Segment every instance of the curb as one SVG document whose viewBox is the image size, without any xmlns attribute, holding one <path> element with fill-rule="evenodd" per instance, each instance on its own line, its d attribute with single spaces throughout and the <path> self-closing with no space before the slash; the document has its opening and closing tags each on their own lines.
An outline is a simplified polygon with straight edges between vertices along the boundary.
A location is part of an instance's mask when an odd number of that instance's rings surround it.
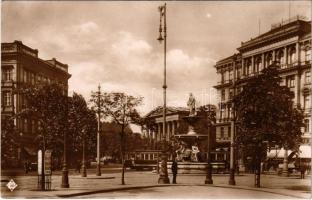
<svg viewBox="0 0 312 200">
<path fill-rule="evenodd" d="M 141 189 L 157 187 L 165 187 L 171 185 L 169 184 L 164 184 L 162 185 L 158 185 L 140 186 L 133 186 L 125 187 L 115 188 L 99 190 L 84 192 L 70 194 L 60 195 L 56 195 L 57 197 L 66 198 L 78 196 L 82 196 L 91 194 L 104 193 L 119 191 L 130 190 L 137 189 Z M 175 186 L 177 186 L 176 184 Z"/>
<path fill-rule="evenodd" d="M 120 191 L 132 190 L 137 189 L 141 189 L 157 187 L 180 186 L 197 186 L 216 187 L 222 188 L 239 189 L 252 191 L 263 192 L 280 195 L 297 198 L 303 199 L 307 199 L 304 197 L 298 196 L 296 195 L 288 194 L 272 191 L 260 189 L 246 187 L 236 186 L 217 185 L 197 184 L 190 184 L 192 185 L 186 184 L 163 184 L 161 185 L 156 185 L 138 186 L 134 186 L 115 188 L 108 189 L 89 191 L 85 192 L 81 192 L 77 193 L 60 195 L 55 195 L 58 197 L 64 198 L 68 198 L 78 196 L 90 195 L 91 194 L 104 193 Z"/>
</svg>

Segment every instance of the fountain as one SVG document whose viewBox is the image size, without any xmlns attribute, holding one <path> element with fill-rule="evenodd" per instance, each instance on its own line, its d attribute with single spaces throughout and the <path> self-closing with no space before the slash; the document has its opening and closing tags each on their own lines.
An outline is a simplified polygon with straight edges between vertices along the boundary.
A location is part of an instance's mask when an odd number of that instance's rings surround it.
<svg viewBox="0 0 312 200">
<path fill-rule="evenodd" d="M 202 117 L 197 115 L 195 104 L 196 101 L 191 92 L 187 105 L 189 108 L 190 112 L 189 116 L 181 118 L 186 121 L 188 125 L 188 132 L 185 134 L 179 134 L 174 136 L 176 141 L 178 141 L 179 148 L 175 151 L 177 156 L 178 166 L 178 173 L 206 173 L 207 163 L 206 159 L 203 159 L 201 155 L 205 152 L 201 152 L 198 146 L 200 142 L 208 142 L 208 134 L 199 134 L 196 129 L 196 125 Z M 168 167 L 170 170 L 171 162 L 168 162 Z"/>
</svg>

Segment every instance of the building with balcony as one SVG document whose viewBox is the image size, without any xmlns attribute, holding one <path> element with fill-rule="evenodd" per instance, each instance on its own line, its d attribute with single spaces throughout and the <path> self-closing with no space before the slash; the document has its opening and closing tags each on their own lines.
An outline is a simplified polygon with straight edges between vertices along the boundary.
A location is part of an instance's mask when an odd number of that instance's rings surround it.
<svg viewBox="0 0 312 200">
<path fill-rule="evenodd" d="M 38 57 L 38 50 L 29 47 L 25 45 L 20 41 L 15 41 L 11 43 L 1 43 L 1 69 L 2 73 L 1 86 L 2 103 L 1 104 L 1 115 L 2 119 L 14 116 L 14 115 L 24 108 L 27 103 L 23 95 L 17 92 L 21 87 L 30 87 L 40 83 L 48 83 L 57 82 L 64 86 L 64 93 L 67 94 L 68 88 L 68 80 L 71 76 L 68 72 L 68 65 L 61 63 L 54 58 L 50 60 L 43 60 Z M 23 156 L 29 156 L 35 153 L 37 149 L 33 148 L 37 146 L 34 139 L 38 128 L 38 124 L 34 119 L 28 118 L 14 118 L 14 123 L 19 133 L 19 142 L 20 146 L 16 150 L 16 156 L 17 160 L 23 160 Z"/>
<path fill-rule="evenodd" d="M 298 16 L 283 22 L 272 25 L 270 30 L 246 42 L 242 42 L 240 47 L 237 48 L 238 52 L 228 57 L 217 62 L 215 66 L 220 81 L 214 86 L 218 91 L 220 98 L 217 111 L 216 136 L 216 142 L 229 147 L 230 143 L 231 123 L 233 115 L 231 100 L 233 96 L 241 91 L 245 83 L 254 76 L 260 73 L 263 68 L 265 68 L 274 62 L 278 63 L 280 74 L 282 78 L 281 84 L 288 86 L 294 93 L 294 106 L 299 105 L 304 109 L 305 117 L 304 121 L 305 125 L 303 132 L 303 142 L 310 145 L 311 143 L 311 53 L 311 21 L 307 21 L 302 17 Z"/>
</svg>

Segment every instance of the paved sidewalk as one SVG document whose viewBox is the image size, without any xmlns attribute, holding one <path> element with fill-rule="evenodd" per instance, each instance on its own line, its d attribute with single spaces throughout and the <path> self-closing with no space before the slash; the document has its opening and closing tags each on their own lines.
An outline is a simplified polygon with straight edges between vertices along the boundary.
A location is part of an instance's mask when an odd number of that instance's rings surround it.
<svg viewBox="0 0 312 200">
<path fill-rule="evenodd" d="M 261 175 L 261 188 L 254 188 L 254 175 L 247 174 L 236 176 L 236 186 L 232 186 L 228 185 L 229 175 L 213 175 L 214 185 L 204 185 L 205 175 L 178 175 L 177 181 L 178 185 L 157 185 L 158 175 L 151 172 L 140 172 L 130 171 L 125 173 L 125 179 L 126 185 L 121 185 L 121 173 L 116 173 L 102 174 L 102 176 L 89 175 L 85 178 L 83 178 L 78 175 L 70 175 L 69 179 L 70 187 L 69 189 L 60 188 L 61 182 L 61 175 L 54 175 L 52 178 L 52 191 L 36 191 L 37 185 L 37 176 L 18 176 L 13 178 L 18 185 L 18 187 L 12 192 L 5 186 L 7 182 L 1 181 L 2 197 L 7 198 L 17 197 L 34 198 L 57 198 L 68 197 L 77 198 L 89 194 L 110 192 L 124 190 L 133 190 L 141 188 L 157 187 L 200 186 L 243 189 L 248 190 L 264 191 L 274 194 L 281 194 L 289 197 L 298 198 L 310 198 L 310 186 L 311 188 L 310 176 L 305 179 L 300 179 L 297 177 L 282 177 L 274 175 Z M 10 177 L 2 177 L 2 180 L 9 180 Z"/>
</svg>

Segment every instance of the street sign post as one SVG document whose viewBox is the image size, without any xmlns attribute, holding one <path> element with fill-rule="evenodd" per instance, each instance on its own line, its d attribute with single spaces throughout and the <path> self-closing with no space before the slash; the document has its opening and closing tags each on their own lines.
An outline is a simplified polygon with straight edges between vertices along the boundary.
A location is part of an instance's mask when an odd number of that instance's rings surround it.
<svg viewBox="0 0 312 200">
<path fill-rule="evenodd" d="M 51 166 L 52 158 L 52 152 L 51 150 L 47 150 L 45 151 L 44 162 L 44 167 L 45 175 L 51 175 L 52 173 L 52 164 Z"/>
<path fill-rule="evenodd" d="M 38 175 L 41 175 L 42 173 L 42 150 L 39 150 L 38 153 L 38 160 L 37 165 L 38 167 L 37 166 Z"/>
</svg>

